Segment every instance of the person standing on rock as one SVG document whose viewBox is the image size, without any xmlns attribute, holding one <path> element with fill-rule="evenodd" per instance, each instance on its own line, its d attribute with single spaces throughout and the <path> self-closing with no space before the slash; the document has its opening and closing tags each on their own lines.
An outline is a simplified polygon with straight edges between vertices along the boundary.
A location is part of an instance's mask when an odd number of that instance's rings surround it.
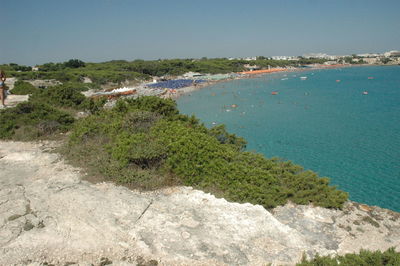
<svg viewBox="0 0 400 266">
<path fill-rule="evenodd" d="M 0 95 L 2 106 L 3 107 L 5 107 L 5 101 L 4 103 L 6 95 L 5 94 L 5 86 L 6 76 L 3 70 L 0 70 Z"/>
</svg>

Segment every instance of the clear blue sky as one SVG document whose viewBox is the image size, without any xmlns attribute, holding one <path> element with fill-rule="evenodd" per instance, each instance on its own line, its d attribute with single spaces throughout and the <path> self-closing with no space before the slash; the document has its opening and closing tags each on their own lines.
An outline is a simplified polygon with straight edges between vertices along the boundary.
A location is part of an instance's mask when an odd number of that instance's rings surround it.
<svg viewBox="0 0 400 266">
<path fill-rule="evenodd" d="M 74 58 L 92 62 L 120 59 L 130 60 L 139 59 L 221 57 L 296 55 L 313 52 L 321 52 L 331 54 L 345 54 L 371 52 L 381 52 L 400 48 L 400 0 L 278 0 L 274 1 L 248 0 L 129 0 L 0 0 L 0 23 L 1 27 L 0 48 L 0 63 L 15 63 L 31 65 L 49 62 L 59 62 Z"/>
</svg>

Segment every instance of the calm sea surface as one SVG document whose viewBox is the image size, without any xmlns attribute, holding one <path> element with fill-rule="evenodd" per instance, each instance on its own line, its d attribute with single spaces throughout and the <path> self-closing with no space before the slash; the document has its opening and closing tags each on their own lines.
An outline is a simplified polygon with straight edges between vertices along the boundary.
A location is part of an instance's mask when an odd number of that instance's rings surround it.
<svg viewBox="0 0 400 266">
<path fill-rule="evenodd" d="M 292 161 L 316 172 L 320 175 L 330 177 L 332 184 L 336 185 L 342 190 L 349 192 L 351 200 L 400 211 L 400 66 L 386 66 L 382 67 L 358 67 L 273 74 L 251 79 L 238 80 L 217 84 L 192 93 L 178 99 L 178 107 L 184 114 L 194 114 L 210 127 L 215 124 L 225 124 L 229 131 L 245 138 L 248 142 L 248 149 L 264 154 L 268 157 L 276 156 Z M 279 94 L 272 95 L 273 90 Z M 308 78 L 302 81 L 303 76 Z"/>
</svg>

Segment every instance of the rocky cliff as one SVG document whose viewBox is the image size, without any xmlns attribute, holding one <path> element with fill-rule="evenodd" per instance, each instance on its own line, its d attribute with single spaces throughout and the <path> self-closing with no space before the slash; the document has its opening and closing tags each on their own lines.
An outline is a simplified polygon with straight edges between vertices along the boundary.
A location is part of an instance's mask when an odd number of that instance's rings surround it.
<svg viewBox="0 0 400 266">
<path fill-rule="evenodd" d="M 400 251 L 400 214 L 385 209 L 348 202 L 343 211 L 326 209 L 317 207 L 288 205 L 276 208 L 270 212 L 258 205 L 232 203 L 203 192 L 186 187 L 175 187 L 147 193 L 135 191 L 109 183 L 92 184 L 83 180 L 84 174 L 64 162 L 58 154 L 50 152 L 56 143 L 34 143 L 0 142 L 0 265 L 49 263 L 57 265 L 105 265 L 111 263 L 115 265 L 156 265 L 235 265 L 296 264 L 304 252 L 311 257 L 315 254 L 343 254 L 361 249 L 384 250 L 394 245 Z"/>
</svg>

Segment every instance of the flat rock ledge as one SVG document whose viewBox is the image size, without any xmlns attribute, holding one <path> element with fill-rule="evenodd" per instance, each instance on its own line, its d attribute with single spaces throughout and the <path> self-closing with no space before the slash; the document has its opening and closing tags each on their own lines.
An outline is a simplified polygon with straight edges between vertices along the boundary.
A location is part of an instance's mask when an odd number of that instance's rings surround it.
<svg viewBox="0 0 400 266">
<path fill-rule="evenodd" d="M 189 187 L 176 187 L 150 192 L 132 191 L 126 188 L 109 183 L 92 184 L 82 180 L 84 173 L 64 162 L 58 154 L 50 152 L 56 143 L 48 142 L 36 143 L 0 142 L 0 265 L 157 265 L 267 265 L 293 265 L 301 259 L 303 253 L 311 257 L 318 253 L 322 255 L 356 252 L 361 249 L 382 250 L 393 247 L 400 251 L 400 214 L 382 208 L 363 205 L 349 201 L 343 211 L 325 209 L 320 207 L 288 205 L 276 208 L 270 212 L 258 205 L 232 203 Z"/>
</svg>

